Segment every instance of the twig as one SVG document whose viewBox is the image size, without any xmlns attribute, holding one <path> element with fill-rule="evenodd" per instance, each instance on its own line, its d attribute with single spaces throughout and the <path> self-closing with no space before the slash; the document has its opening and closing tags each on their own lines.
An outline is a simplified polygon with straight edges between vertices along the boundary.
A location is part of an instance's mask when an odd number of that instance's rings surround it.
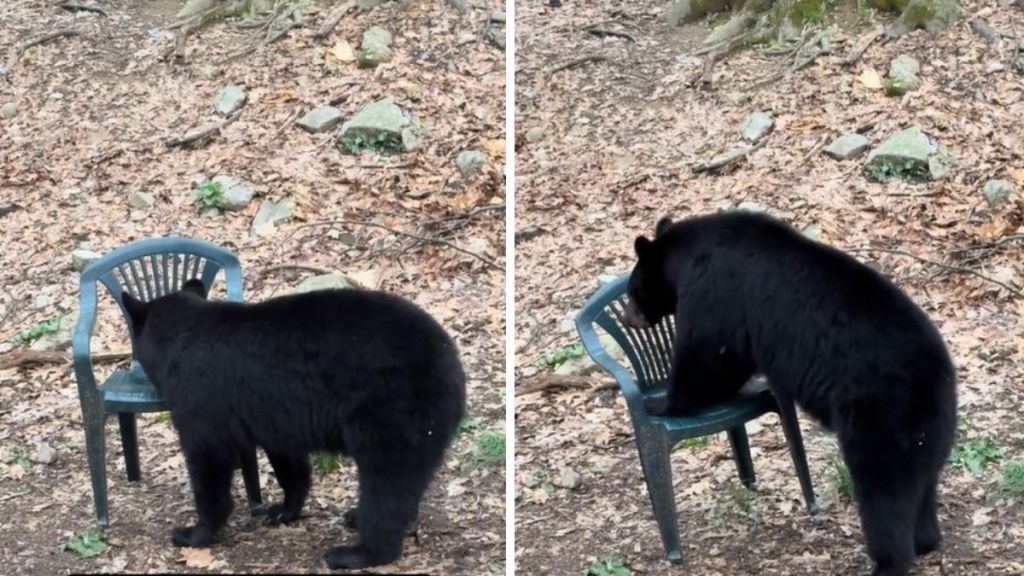
<svg viewBox="0 0 1024 576">
<path fill-rule="evenodd" d="M 73 12 L 89 12 L 97 14 L 103 17 L 108 17 L 108 14 L 101 8 L 94 6 L 66 2 L 57 6 L 62 9 Z"/>
<path fill-rule="evenodd" d="M 587 63 L 595 62 L 593 63 L 608 61 L 608 57 L 604 55 L 588 55 L 559 64 L 550 69 L 544 73 L 544 82 L 547 83 L 555 73 L 577 67 Z"/>
<path fill-rule="evenodd" d="M 885 27 L 878 27 L 862 39 L 853 50 L 842 62 L 842 66 L 849 66 L 859 61 L 870 46 L 880 38 L 884 36 L 886 31 Z"/>
<path fill-rule="evenodd" d="M 428 243 L 442 245 L 463 254 L 471 257 L 481 262 L 490 268 L 497 270 L 503 270 L 503 268 L 485 257 L 471 251 L 462 248 L 453 243 L 443 239 L 430 237 L 426 237 L 398 230 L 385 225 L 374 222 L 347 220 L 331 220 L 327 221 L 315 222 L 304 224 L 296 229 L 315 226 L 334 225 L 339 224 L 371 227 L 385 230 L 400 236 Z"/>
<path fill-rule="evenodd" d="M 50 351 L 43 351 L 27 349 L 20 349 L 12 352 L 0 359 L 0 370 L 25 367 L 34 365 L 47 364 L 60 364 L 68 361 L 68 355 L 62 352 Z"/>
<path fill-rule="evenodd" d="M 220 132 L 220 130 L 238 119 L 241 114 L 240 110 L 225 119 L 212 125 L 191 132 L 179 138 L 174 138 L 166 142 L 167 147 L 176 147 L 185 146 L 198 141 L 204 140 Z"/>
<path fill-rule="evenodd" d="M 880 252 L 900 255 L 912 258 L 927 265 L 933 265 L 948 271 L 953 272 L 972 275 L 1001 287 L 1009 292 L 1018 298 L 1024 299 L 1024 292 L 971 268 L 960 266 L 946 264 L 924 258 L 903 250 L 882 248 L 853 248 L 845 250 L 850 253 L 865 252 Z"/>
<path fill-rule="evenodd" d="M 742 159 L 765 145 L 768 139 L 767 136 L 752 145 L 744 148 L 715 158 L 708 162 L 692 166 L 693 173 L 700 173 L 719 169 Z"/>
<path fill-rule="evenodd" d="M 39 45 L 50 42 L 61 37 L 81 36 L 80 30 L 70 29 L 65 29 L 45 34 L 34 38 L 25 42 L 17 48 L 16 53 L 19 58 L 27 49 Z"/>
<path fill-rule="evenodd" d="M 518 396 L 545 391 L 553 389 L 568 388 L 581 389 L 590 388 L 591 384 L 588 378 L 582 376 L 550 374 L 537 377 L 534 381 L 515 387 L 515 395 Z"/>
<path fill-rule="evenodd" d="M 321 39 L 329 35 L 334 29 L 343 17 L 357 5 L 356 2 L 347 2 L 334 10 L 329 14 L 324 23 L 314 34 L 314 38 Z"/>
<path fill-rule="evenodd" d="M 316 266 L 303 264 L 281 264 L 264 269 L 257 272 L 256 275 L 260 277 L 264 277 L 276 272 L 286 270 L 296 270 L 313 272 L 319 274 L 329 274 L 334 273 L 337 271 Z"/>
</svg>

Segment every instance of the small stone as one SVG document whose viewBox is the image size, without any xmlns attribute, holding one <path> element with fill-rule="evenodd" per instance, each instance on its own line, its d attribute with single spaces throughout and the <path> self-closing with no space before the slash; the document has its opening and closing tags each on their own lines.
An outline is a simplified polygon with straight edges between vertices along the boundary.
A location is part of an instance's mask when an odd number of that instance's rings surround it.
<svg viewBox="0 0 1024 576">
<path fill-rule="evenodd" d="M 575 331 L 575 323 L 573 319 L 568 318 L 561 321 L 559 325 L 559 331 L 566 334 L 571 333 Z"/>
<path fill-rule="evenodd" d="M 44 441 L 38 441 L 35 445 L 35 449 L 31 459 L 34 462 L 42 464 L 51 464 L 57 459 L 57 451 L 48 443 Z"/>
<path fill-rule="evenodd" d="M 311 133 L 321 133 L 330 130 L 340 122 L 342 117 L 340 110 L 331 106 L 325 106 L 313 110 L 309 112 L 296 122 L 297 127 Z"/>
<path fill-rule="evenodd" d="M 747 115 L 741 126 L 740 132 L 742 137 L 746 140 L 753 143 L 758 141 L 769 133 L 774 128 L 774 121 L 771 116 L 766 113 L 760 112 Z"/>
<path fill-rule="evenodd" d="M 765 205 L 757 202 L 749 201 L 744 201 L 739 204 L 736 208 L 736 210 L 749 212 L 756 213 L 769 213 L 769 208 Z"/>
<path fill-rule="evenodd" d="M 358 66 L 361 68 L 372 68 L 391 60 L 391 49 L 392 35 L 386 30 L 379 27 L 372 27 L 364 32 L 361 44 L 361 49 L 358 55 Z"/>
<path fill-rule="evenodd" d="M 617 275 L 608 273 L 598 275 L 598 286 L 602 287 L 615 281 L 618 277 Z"/>
<path fill-rule="evenodd" d="M 821 241 L 822 237 L 822 231 L 821 227 L 816 224 L 810 224 L 802 230 L 803 235 L 808 238 L 815 241 Z"/>
<path fill-rule="evenodd" d="M 7 119 L 13 118 L 17 113 L 17 106 L 13 102 L 9 102 L 0 107 L 0 117 Z"/>
<path fill-rule="evenodd" d="M 353 117 L 342 125 L 337 138 L 337 145 L 344 151 L 355 155 L 367 150 L 386 154 L 406 151 L 404 133 L 411 121 L 389 96 L 365 107 Z"/>
<path fill-rule="evenodd" d="M 224 88 L 216 95 L 214 102 L 214 108 L 217 113 L 223 116 L 229 116 L 243 107 L 247 99 L 247 94 L 241 87 L 232 85 Z"/>
<path fill-rule="evenodd" d="M 269 225 L 277 226 L 288 220 L 293 216 L 295 208 L 295 201 L 290 198 L 285 198 L 277 202 L 269 200 L 263 201 L 253 221 L 252 228 L 257 229 L 261 226 Z"/>
<path fill-rule="evenodd" d="M 143 192 L 135 191 L 130 193 L 127 200 L 128 205 L 133 208 L 141 210 L 147 209 L 153 207 L 155 204 L 155 199 L 153 195 Z"/>
<path fill-rule="evenodd" d="M 567 466 L 560 469 L 558 478 L 553 482 L 556 486 L 570 490 L 578 488 L 582 483 L 582 477 L 570 467 Z"/>
<path fill-rule="evenodd" d="M 254 192 L 252 188 L 246 184 L 227 176 L 220 175 L 212 179 L 212 182 L 221 184 L 223 191 L 223 200 L 222 209 L 232 211 L 239 211 L 245 209 L 254 196 Z"/>
<path fill-rule="evenodd" d="M 217 218 L 221 215 L 220 211 L 216 208 L 211 207 L 201 212 L 204 217 L 211 218 Z"/>
<path fill-rule="evenodd" d="M 869 140 L 861 134 L 852 133 L 841 136 L 824 149 L 824 153 L 830 157 L 839 160 L 848 160 L 861 154 L 869 147 Z"/>
<path fill-rule="evenodd" d="M 526 133 L 526 138 L 529 143 L 533 144 L 538 142 L 542 140 L 544 136 L 544 132 L 543 128 L 538 126 L 529 129 Z"/>
<path fill-rule="evenodd" d="M 456 160 L 457 167 L 464 178 L 470 178 L 480 172 L 483 168 L 485 164 L 485 158 L 482 152 L 474 150 L 468 150 L 460 153 Z"/>
<path fill-rule="evenodd" d="M 499 23 L 503 24 L 506 23 L 506 13 L 503 11 L 495 11 L 490 14 L 490 22 Z"/>
<path fill-rule="evenodd" d="M 457 45 L 465 45 L 470 44 L 476 42 L 476 37 L 473 33 L 467 32 L 460 35 L 457 41 Z"/>
<path fill-rule="evenodd" d="M 988 204 L 992 209 L 1007 201 L 1014 191 L 1014 187 L 1012 183 L 1006 180 L 998 179 L 994 179 L 986 182 L 983 188 L 983 193 Z"/>
<path fill-rule="evenodd" d="M 46 308 L 54 303 L 54 299 L 50 296 L 44 293 L 39 293 L 36 297 L 34 301 L 34 307 L 37 309 L 41 309 Z"/>
<path fill-rule="evenodd" d="M 865 173 L 873 179 L 883 181 L 889 178 L 896 177 L 907 179 L 919 178 L 929 171 L 928 161 L 936 149 L 919 127 L 913 126 L 894 134 L 885 140 L 868 155 L 865 167 Z"/>
<path fill-rule="evenodd" d="M 948 174 L 949 170 L 948 166 L 937 156 L 933 156 L 928 159 L 928 167 L 929 179 L 933 181 L 937 181 L 942 179 Z"/>
<path fill-rule="evenodd" d="M 335 272 L 314 276 L 306 279 L 295 289 L 295 293 L 305 293 L 322 290 L 345 289 L 350 289 L 354 287 L 345 275 L 339 272 Z"/>
<path fill-rule="evenodd" d="M 72 252 L 72 263 L 75 270 L 80 272 L 85 270 L 90 265 L 97 260 L 102 257 L 102 254 L 90 250 L 80 249 Z"/>
</svg>

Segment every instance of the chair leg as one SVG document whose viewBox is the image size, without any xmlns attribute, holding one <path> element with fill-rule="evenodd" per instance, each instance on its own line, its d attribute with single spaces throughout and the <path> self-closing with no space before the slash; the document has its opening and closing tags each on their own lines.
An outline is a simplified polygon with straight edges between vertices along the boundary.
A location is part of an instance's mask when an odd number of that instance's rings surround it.
<svg viewBox="0 0 1024 576">
<path fill-rule="evenodd" d="M 249 503 L 250 513 L 254 516 L 261 514 L 266 511 L 262 502 L 257 455 L 255 448 L 242 448 L 239 452 L 240 463 L 245 487 Z"/>
<path fill-rule="evenodd" d="M 139 458 L 136 416 L 134 413 L 118 413 L 119 426 L 128 480 L 131 482 L 139 481 L 141 477 Z"/>
<path fill-rule="evenodd" d="M 655 518 L 658 525 L 667 559 L 674 564 L 680 564 L 683 559 L 681 549 L 669 455 L 670 447 L 664 431 L 659 428 L 645 428 L 637 429 L 636 441 Z"/>
<path fill-rule="evenodd" d="M 733 428 L 728 431 L 728 437 L 731 445 L 739 476 L 741 481 L 746 488 L 750 490 L 754 489 L 756 479 L 750 450 L 748 437 L 743 424 Z"/>
<path fill-rule="evenodd" d="M 86 450 L 94 501 L 95 511 L 98 525 L 104 528 L 109 525 L 105 454 L 105 416 L 101 408 L 95 412 L 84 414 L 86 445 Z"/>
<path fill-rule="evenodd" d="M 810 514 L 815 514 L 818 509 L 816 503 L 804 446 L 794 403 L 779 401 L 779 413 L 783 430 L 800 484 L 807 509 Z"/>
</svg>

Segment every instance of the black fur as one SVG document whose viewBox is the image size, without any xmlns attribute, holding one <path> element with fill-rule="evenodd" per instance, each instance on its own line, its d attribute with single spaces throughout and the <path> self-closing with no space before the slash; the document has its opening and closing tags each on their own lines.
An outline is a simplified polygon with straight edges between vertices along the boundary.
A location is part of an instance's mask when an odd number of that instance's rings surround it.
<svg viewBox="0 0 1024 576">
<path fill-rule="evenodd" d="M 255 446 L 264 448 L 284 494 L 284 502 L 268 508 L 269 523 L 287 523 L 298 518 L 311 485 L 310 452 L 333 451 L 350 455 L 358 466 L 359 506 L 347 516 L 358 525 L 359 544 L 331 548 L 324 557 L 331 568 L 358 568 L 392 562 L 400 557 L 405 530 L 416 520 L 420 500 L 439 465 L 465 411 L 465 378 L 455 344 L 437 322 L 410 302 L 385 293 L 354 290 L 328 291 L 281 297 L 257 304 L 206 301 L 203 283 L 192 279 L 179 292 L 143 304 L 125 293 L 124 304 L 132 319 L 134 353 L 168 404 L 188 464 L 199 520 L 195 526 L 173 529 L 175 546 L 208 546 L 233 509 L 230 489 L 234 451 Z"/>
<path fill-rule="evenodd" d="M 634 242 L 638 258 L 628 289 L 627 322 L 642 327 L 674 313 L 678 328 L 667 412 L 678 415 L 732 396 L 754 372 L 763 373 L 782 402 L 794 400 L 836 435 L 852 477 L 868 551 L 875 564 L 875 576 L 905 575 L 915 558 L 937 548 L 941 538 L 936 512 L 936 485 L 952 446 L 956 425 L 955 370 L 942 338 L 924 313 L 891 281 L 844 253 L 808 239 L 788 226 L 766 216 L 746 213 L 723 213 L 659 225 L 655 240 L 640 237 Z"/>
</svg>

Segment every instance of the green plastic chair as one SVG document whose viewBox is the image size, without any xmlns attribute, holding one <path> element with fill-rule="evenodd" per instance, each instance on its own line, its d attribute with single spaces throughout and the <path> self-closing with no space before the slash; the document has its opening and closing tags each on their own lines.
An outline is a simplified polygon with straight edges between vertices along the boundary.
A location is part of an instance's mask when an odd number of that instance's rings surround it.
<svg viewBox="0 0 1024 576">
<path fill-rule="evenodd" d="M 769 412 L 779 414 L 808 511 L 814 514 L 816 505 L 795 408 L 792 402 L 779 402 L 769 389 L 764 389 L 751 395 L 742 395 L 733 400 L 685 417 L 653 416 L 647 409 L 664 398 L 670 371 L 675 331 L 674 318 L 670 315 L 650 328 L 641 330 L 630 327 L 623 321 L 627 297 L 626 291 L 630 275 L 626 274 L 601 287 L 590 299 L 576 318 L 576 326 L 586 351 L 597 364 L 615 378 L 627 402 L 647 487 L 667 558 L 672 563 L 677 564 L 683 561 L 681 549 L 670 462 L 670 449 L 683 439 L 727 432 L 741 481 L 748 488 L 754 487 L 755 477 L 745 423 Z M 622 349 L 636 376 L 631 375 L 624 366 L 611 357 L 599 338 L 597 327 L 603 328 Z"/>
<path fill-rule="evenodd" d="M 102 283 L 119 306 L 130 331 L 132 327 L 122 301 L 122 290 L 138 299 L 148 301 L 178 290 L 188 280 L 199 277 L 208 290 L 221 270 L 225 273 L 227 300 L 241 302 L 243 293 L 242 273 L 238 259 L 229 251 L 205 242 L 183 238 L 171 237 L 141 240 L 118 249 L 100 258 L 83 271 L 80 278 L 80 311 L 72 342 L 74 368 L 84 420 L 87 452 L 97 521 L 102 528 L 109 525 L 105 456 L 105 423 L 108 415 L 117 414 L 128 480 L 132 482 L 140 480 L 136 417 L 138 413 L 165 411 L 167 407 L 137 361 L 132 359 L 129 370 L 118 370 L 97 386 L 90 353 L 90 342 L 96 318 L 97 300 L 97 283 Z M 262 510 L 256 451 L 252 449 L 238 454 L 251 510 L 254 515 Z"/>
</svg>

